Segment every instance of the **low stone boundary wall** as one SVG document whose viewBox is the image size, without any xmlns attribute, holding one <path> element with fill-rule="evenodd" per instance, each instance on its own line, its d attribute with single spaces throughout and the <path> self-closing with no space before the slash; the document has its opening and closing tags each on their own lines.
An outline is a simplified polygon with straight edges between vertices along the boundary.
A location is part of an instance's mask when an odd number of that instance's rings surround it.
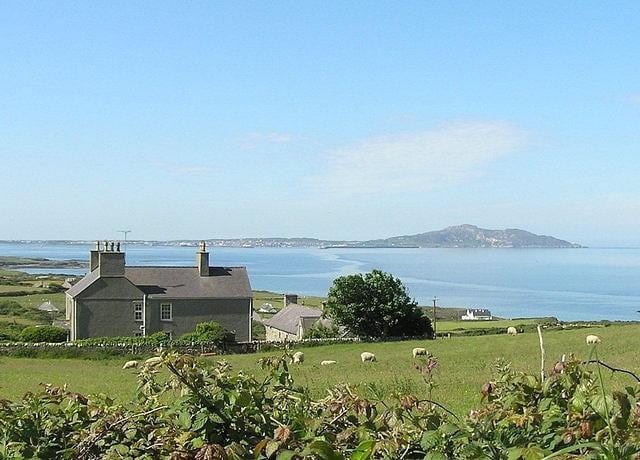
<svg viewBox="0 0 640 460">
<path fill-rule="evenodd" d="M 158 349 L 171 350 L 186 354 L 197 355 L 209 354 L 214 355 L 254 353 L 260 351 L 283 350 L 287 348 L 302 348 L 336 344 L 364 342 L 368 343 L 377 342 L 390 342 L 414 340 L 429 340 L 425 337 L 394 337 L 385 339 L 363 338 L 306 339 L 295 342 L 275 342 L 259 341 L 226 343 L 221 345 L 215 344 L 174 342 L 170 341 L 162 344 L 138 343 L 113 343 L 107 342 L 100 344 L 94 343 L 90 344 L 73 342 L 53 343 L 0 342 L 0 355 L 4 355 L 22 352 L 26 354 L 32 349 L 34 353 L 41 352 L 48 352 L 64 354 L 65 350 L 82 352 L 82 354 L 89 354 L 93 351 L 98 352 L 105 351 L 117 355 L 150 355 L 156 353 Z"/>
</svg>

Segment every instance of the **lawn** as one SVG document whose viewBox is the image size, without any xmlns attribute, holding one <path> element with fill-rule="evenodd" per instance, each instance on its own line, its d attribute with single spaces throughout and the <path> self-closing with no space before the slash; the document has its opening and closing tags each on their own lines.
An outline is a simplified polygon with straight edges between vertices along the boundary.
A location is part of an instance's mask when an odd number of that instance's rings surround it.
<svg viewBox="0 0 640 460">
<path fill-rule="evenodd" d="M 297 383 L 307 386 L 315 397 L 324 395 L 328 387 L 340 382 L 353 384 L 361 394 L 372 395 L 372 388 L 387 397 L 393 392 L 410 392 L 425 397 L 425 387 L 413 366 L 411 350 L 414 346 L 424 346 L 436 356 L 439 362 L 435 378 L 437 385 L 432 397 L 443 403 L 457 413 L 463 414 L 479 403 L 479 388 L 491 377 L 497 358 L 503 358 L 512 363 L 515 369 L 537 373 L 540 365 L 538 338 L 535 333 L 526 333 L 514 337 L 503 335 L 463 337 L 433 341 L 329 345 L 302 349 L 305 354 L 305 364 L 292 367 L 292 373 Z M 39 383 L 44 382 L 60 385 L 68 383 L 71 390 L 87 393 L 105 393 L 125 403 L 135 394 L 136 379 L 134 371 L 120 369 L 124 359 L 100 361 L 49 359 L 31 359 L 0 357 L 0 398 L 16 398 L 25 392 L 36 388 Z M 574 353 L 584 359 L 589 351 L 584 339 L 587 334 L 598 334 L 604 341 L 599 347 L 600 358 L 612 365 L 640 373 L 638 354 L 640 347 L 640 325 L 634 324 L 575 330 L 557 330 L 545 332 L 545 344 L 547 352 L 547 370 L 564 354 Z M 258 359 L 276 352 L 241 355 L 230 355 L 225 357 L 234 367 L 260 377 L 264 374 L 257 365 Z M 634 382 L 627 376 L 605 372 L 605 376 L 618 389 Z M 378 362 L 364 364 L 360 362 L 359 353 L 366 350 L 376 354 Z M 339 363 L 332 366 L 319 366 L 320 360 L 335 359 Z"/>
</svg>

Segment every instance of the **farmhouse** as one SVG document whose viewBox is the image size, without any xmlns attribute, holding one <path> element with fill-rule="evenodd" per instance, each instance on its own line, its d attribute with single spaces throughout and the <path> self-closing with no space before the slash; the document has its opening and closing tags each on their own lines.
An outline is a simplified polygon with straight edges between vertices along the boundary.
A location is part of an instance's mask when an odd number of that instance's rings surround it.
<svg viewBox="0 0 640 460">
<path fill-rule="evenodd" d="M 297 304 L 297 296 L 292 294 L 285 294 L 284 299 L 284 308 L 264 323 L 266 331 L 266 340 L 275 342 L 288 341 L 296 341 L 301 340 L 304 336 L 305 332 L 315 324 L 319 322 L 326 326 L 330 326 L 331 320 L 322 317 L 323 313 L 321 310 L 307 307 Z"/>
<path fill-rule="evenodd" d="M 487 309 L 467 309 L 465 314 L 461 316 L 461 320 L 492 320 L 492 316 L 491 312 Z"/>
<path fill-rule="evenodd" d="M 249 341 L 251 336 L 252 293 L 246 269 L 242 267 L 209 267 L 209 256 L 204 241 L 200 243 L 196 258 L 196 267 L 178 267 L 126 266 L 124 253 L 118 244 L 104 242 L 104 249 L 98 242 L 96 249 L 90 252 L 90 272 L 66 291 L 66 316 L 69 323 L 71 340 L 104 336 L 141 336 L 163 331 L 174 337 L 193 331 L 198 323 L 214 320 L 234 334 L 237 341 Z"/>
</svg>

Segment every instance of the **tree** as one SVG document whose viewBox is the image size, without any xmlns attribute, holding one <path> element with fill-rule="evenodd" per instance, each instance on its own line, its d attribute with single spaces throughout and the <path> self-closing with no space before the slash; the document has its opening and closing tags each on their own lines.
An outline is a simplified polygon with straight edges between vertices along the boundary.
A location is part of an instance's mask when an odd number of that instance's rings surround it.
<svg viewBox="0 0 640 460">
<path fill-rule="evenodd" d="M 373 337 L 434 335 L 430 320 L 424 315 L 415 301 L 410 298 L 405 287 L 399 279 L 388 273 L 378 270 L 374 270 L 369 273 L 344 276 L 335 279 L 333 284 L 329 291 L 325 312 L 335 320 L 337 324 L 343 326 L 355 335 Z"/>
</svg>

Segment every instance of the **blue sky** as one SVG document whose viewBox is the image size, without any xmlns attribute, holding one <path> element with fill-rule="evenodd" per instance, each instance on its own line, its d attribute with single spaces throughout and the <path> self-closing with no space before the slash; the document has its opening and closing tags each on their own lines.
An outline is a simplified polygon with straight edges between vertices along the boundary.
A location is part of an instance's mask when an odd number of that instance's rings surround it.
<svg viewBox="0 0 640 460">
<path fill-rule="evenodd" d="M 131 238 L 202 238 L 254 236 L 302 236 L 361 239 L 420 232 L 465 222 L 492 228 L 518 227 L 587 244 L 640 243 L 640 2 L 174 2 L 4 2 L 0 4 L 0 217 L 0 239 L 44 238 L 57 239 L 118 237 L 117 230 L 132 228 Z"/>
</svg>

